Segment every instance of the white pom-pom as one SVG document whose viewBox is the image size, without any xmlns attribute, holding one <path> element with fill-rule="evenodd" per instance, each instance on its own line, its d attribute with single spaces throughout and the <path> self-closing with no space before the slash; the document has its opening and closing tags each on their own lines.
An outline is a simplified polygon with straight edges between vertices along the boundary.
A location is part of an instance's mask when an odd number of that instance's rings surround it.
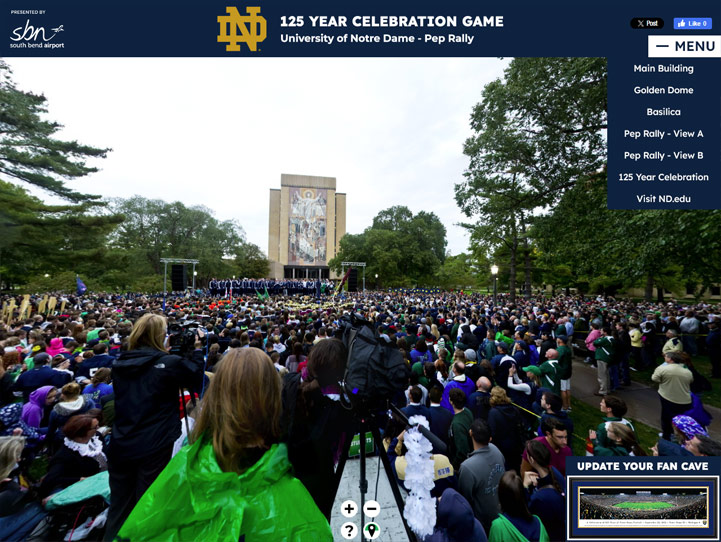
<svg viewBox="0 0 721 542">
<path fill-rule="evenodd" d="M 404 516 L 413 532 L 421 539 L 426 536 L 432 534 L 436 521 L 436 510 L 434 500 L 429 493 L 434 486 L 434 463 L 431 458 L 432 444 L 420 432 L 417 428 L 413 428 L 406 431 L 404 442 L 408 451 L 405 457 L 407 462 L 405 484 L 410 493 L 404 508 Z M 411 424 L 419 424 L 428 428 L 428 422 L 424 416 L 414 416 L 409 420 Z"/>
</svg>

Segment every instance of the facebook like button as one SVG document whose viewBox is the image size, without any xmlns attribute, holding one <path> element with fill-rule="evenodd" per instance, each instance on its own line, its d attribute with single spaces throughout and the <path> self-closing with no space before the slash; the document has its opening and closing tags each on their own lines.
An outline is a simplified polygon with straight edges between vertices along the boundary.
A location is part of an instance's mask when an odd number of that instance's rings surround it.
<svg viewBox="0 0 721 542">
<path fill-rule="evenodd" d="M 712 18 L 687 18 L 674 18 L 674 29 L 679 30 L 710 30 L 712 27 Z"/>
</svg>

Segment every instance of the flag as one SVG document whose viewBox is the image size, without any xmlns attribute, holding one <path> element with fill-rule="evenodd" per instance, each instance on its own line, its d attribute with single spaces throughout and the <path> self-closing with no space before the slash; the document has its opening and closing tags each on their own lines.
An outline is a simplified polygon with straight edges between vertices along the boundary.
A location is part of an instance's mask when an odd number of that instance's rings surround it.
<svg viewBox="0 0 721 542">
<path fill-rule="evenodd" d="M 82 295 L 87 291 L 87 287 L 79 277 L 76 277 L 77 296 L 78 295 Z"/>
<path fill-rule="evenodd" d="M 353 267 L 349 267 L 347 271 L 343 277 L 339 285 L 336 295 L 342 291 L 343 287 L 351 272 L 352 268 Z"/>
</svg>

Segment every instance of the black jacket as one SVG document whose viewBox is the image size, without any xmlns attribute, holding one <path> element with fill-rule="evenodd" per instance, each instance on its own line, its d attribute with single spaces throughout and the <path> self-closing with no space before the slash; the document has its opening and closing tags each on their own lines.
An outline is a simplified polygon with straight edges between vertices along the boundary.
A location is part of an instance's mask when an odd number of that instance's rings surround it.
<svg viewBox="0 0 721 542">
<path fill-rule="evenodd" d="M 44 497 L 60 489 L 64 489 L 77 482 L 82 478 L 92 476 L 100 472 L 100 465 L 97 460 L 91 457 L 84 457 L 64 446 L 51 458 L 48 472 L 42 482 L 40 489 L 40 495 Z"/>
<path fill-rule="evenodd" d="M 201 384 L 203 366 L 202 351 L 196 350 L 190 359 L 150 349 L 139 349 L 122 353 L 113 364 L 112 375 L 115 400 L 115 415 L 108 458 L 126 461 L 149 456 L 172 444 L 181 434 L 179 411 L 179 395 L 181 387 L 196 390 Z"/>
<path fill-rule="evenodd" d="M 351 412 L 343 408 L 340 403 L 324 396 L 319 389 L 308 393 L 304 397 L 299 373 L 289 373 L 284 377 L 282 394 L 283 412 L 281 422 L 282 440 L 287 443 L 289 460 L 293 466 L 295 475 L 303 484 L 313 498 L 320 511 L 330 519 L 337 488 L 334 469 L 337 455 L 358 430 Z M 299 405 L 305 408 L 298 409 Z"/>
<path fill-rule="evenodd" d="M 491 408 L 488 415 L 488 423 L 490 427 L 493 442 L 503 454 L 506 459 L 506 470 L 513 468 L 518 470 L 520 466 L 520 460 L 524 444 L 521 433 L 519 428 L 523 422 L 519 412 L 516 407 L 510 404 L 501 404 Z"/>
</svg>

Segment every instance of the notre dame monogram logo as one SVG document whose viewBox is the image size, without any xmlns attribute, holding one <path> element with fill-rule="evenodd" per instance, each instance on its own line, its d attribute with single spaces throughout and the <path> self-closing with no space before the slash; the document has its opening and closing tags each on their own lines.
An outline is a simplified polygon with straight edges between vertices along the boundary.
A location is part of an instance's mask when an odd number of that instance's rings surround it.
<svg viewBox="0 0 721 542">
<path fill-rule="evenodd" d="M 226 51 L 237 52 L 241 50 L 240 43 L 245 42 L 251 51 L 257 51 L 257 44 L 264 41 L 266 37 L 267 26 L 266 19 L 259 15 L 260 11 L 260 7 L 246 7 L 246 11 L 247 15 L 241 16 L 236 7 L 226 7 L 227 16 L 218 16 L 217 20 L 220 26 L 219 34 L 216 41 L 223 43 L 227 43 L 226 47 Z"/>
</svg>

